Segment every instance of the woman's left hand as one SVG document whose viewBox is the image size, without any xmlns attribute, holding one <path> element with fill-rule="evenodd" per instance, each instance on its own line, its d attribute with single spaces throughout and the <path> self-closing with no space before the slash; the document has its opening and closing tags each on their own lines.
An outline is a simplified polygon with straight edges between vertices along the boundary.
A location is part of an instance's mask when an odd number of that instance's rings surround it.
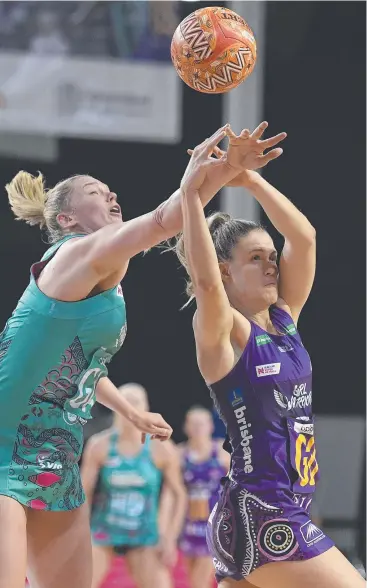
<svg viewBox="0 0 367 588">
<path fill-rule="evenodd" d="M 254 170 L 264 167 L 271 161 L 279 157 L 284 151 L 280 148 L 273 148 L 286 138 L 286 133 L 280 133 L 267 139 L 260 139 L 268 126 L 268 122 L 264 121 L 251 133 L 248 129 L 243 130 L 237 137 L 228 124 L 225 129 L 229 140 L 228 152 L 224 151 L 215 145 L 212 152 L 215 156 L 231 168 L 238 171 L 237 176 L 227 183 L 227 186 L 242 187 L 249 183 L 254 174 Z M 188 154 L 192 155 L 193 151 L 188 149 Z M 264 150 L 269 150 L 265 155 Z"/>
<path fill-rule="evenodd" d="M 161 537 L 158 546 L 158 555 L 163 565 L 168 568 L 172 568 L 176 565 L 178 558 L 178 552 L 176 542 L 168 537 Z"/>
</svg>

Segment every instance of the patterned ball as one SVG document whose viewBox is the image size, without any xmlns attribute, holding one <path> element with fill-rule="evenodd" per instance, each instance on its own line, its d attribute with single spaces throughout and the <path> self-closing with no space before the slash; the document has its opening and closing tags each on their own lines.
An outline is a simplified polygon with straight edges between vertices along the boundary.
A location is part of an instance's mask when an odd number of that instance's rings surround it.
<svg viewBox="0 0 367 588">
<path fill-rule="evenodd" d="M 252 73 L 256 60 L 256 43 L 252 30 L 241 16 L 228 9 L 220 7 L 207 7 L 195 11 L 183 20 L 174 33 L 171 45 L 171 55 L 174 66 L 181 79 L 192 88 L 201 92 L 212 94 L 227 92 L 240 84 Z"/>
</svg>

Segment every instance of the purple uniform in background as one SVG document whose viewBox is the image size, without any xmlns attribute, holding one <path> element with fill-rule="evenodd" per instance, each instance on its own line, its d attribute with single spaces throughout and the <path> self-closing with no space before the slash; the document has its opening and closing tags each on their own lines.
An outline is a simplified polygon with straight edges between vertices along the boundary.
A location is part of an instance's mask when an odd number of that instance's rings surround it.
<svg viewBox="0 0 367 588">
<path fill-rule="evenodd" d="M 210 387 L 212 397 L 219 413 L 226 424 L 231 448 L 231 468 L 229 476 L 222 488 L 221 495 L 210 516 L 207 531 L 207 540 L 214 562 L 218 582 L 225 577 L 240 580 L 265 563 L 288 560 L 306 560 L 321 554 L 334 544 L 311 520 L 309 513 L 312 497 L 319 474 L 315 448 L 312 408 L 312 369 L 309 355 L 305 349 L 291 317 L 280 308 L 271 307 L 270 314 L 273 325 L 281 335 L 271 335 L 252 322 L 251 333 L 246 348 L 238 362 L 228 375 Z"/>
<path fill-rule="evenodd" d="M 206 529 L 210 511 L 219 498 L 220 480 L 228 473 L 219 461 L 218 456 L 218 445 L 213 442 L 213 450 L 209 460 L 199 463 L 193 461 L 189 451 L 186 448 L 183 458 L 183 476 L 188 496 L 188 509 L 180 542 L 180 549 L 186 556 L 193 557 L 209 556 L 210 554 L 206 540 Z"/>
</svg>

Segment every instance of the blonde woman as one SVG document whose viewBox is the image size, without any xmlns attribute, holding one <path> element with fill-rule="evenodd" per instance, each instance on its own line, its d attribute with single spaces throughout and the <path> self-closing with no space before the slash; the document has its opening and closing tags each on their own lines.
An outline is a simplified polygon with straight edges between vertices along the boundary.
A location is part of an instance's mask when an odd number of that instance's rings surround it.
<svg viewBox="0 0 367 588">
<path fill-rule="evenodd" d="M 148 438 L 142 447 L 139 432 L 126 418 L 116 414 L 112 427 L 90 438 L 86 446 L 81 472 L 84 489 L 92 507 L 91 522 L 93 549 L 93 579 L 92 588 L 100 588 L 108 572 L 115 554 L 124 555 L 130 573 L 138 588 L 151 588 L 152 582 L 161 588 L 170 588 L 172 584 L 169 568 L 175 563 L 177 541 L 186 509 L 186 495 L 181 473 L 179 455 L 176 447 L 170 442 L 164 443 Z M 138 410 L 148 410 L 148 398 L 144 388 L 136 384 L 128 384 L 118 389 L 124 398 Z M 161 512 L 160 493 L 162 484 L 168 488 L 173 498 L 172 508 L 167 513 Z M 163 529 L 159 524 L 162 520 L 166 522 Z"/>
</svg>

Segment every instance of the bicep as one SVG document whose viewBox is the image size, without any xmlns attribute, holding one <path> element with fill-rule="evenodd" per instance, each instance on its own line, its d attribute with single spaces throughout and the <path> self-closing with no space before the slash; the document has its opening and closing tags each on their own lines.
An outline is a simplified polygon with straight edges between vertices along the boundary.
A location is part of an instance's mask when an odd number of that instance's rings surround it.
<svg viewBox="0 0 367 588">
<path fill-rule="evenodd" d="M 224 340 L 230 341 L 230 335 L 233 325 L 233 313 L 226 293 L 223 284 L 219 284 L 207 289 L 196 288 L 195 293 L 197 308 L 194 318 L 194 323 L 195 338 L 198 345 L 203 349 L 212 347 Z"/>
<path fill-rule="evenodd" d="M 235 360 L 233 348 L 231 344 L 231 333 L 234 321 L 232 308 L 230 307 L 227 296 L 223 287 L 224 297 L 221 292 L 213 290 L 204 294 L 200 294 L 196 293 L 197 310 L 194 316 L 193 325 L 197 354 L 197 359 L 199 368 L 203 377 L 208 384 L 219 380 L 231 370 Z"/>
<path fill-rule="evenodd" d="M 316 240 L 314 239 L 304 244 L 296 245 L 286 241 L 281 256 L 279 266 L 279 295 L 289 307 L 294 321 L 297 322 L 300 313 L 310 294 L 315 277 L 316 261 Z"/>
</svg>

